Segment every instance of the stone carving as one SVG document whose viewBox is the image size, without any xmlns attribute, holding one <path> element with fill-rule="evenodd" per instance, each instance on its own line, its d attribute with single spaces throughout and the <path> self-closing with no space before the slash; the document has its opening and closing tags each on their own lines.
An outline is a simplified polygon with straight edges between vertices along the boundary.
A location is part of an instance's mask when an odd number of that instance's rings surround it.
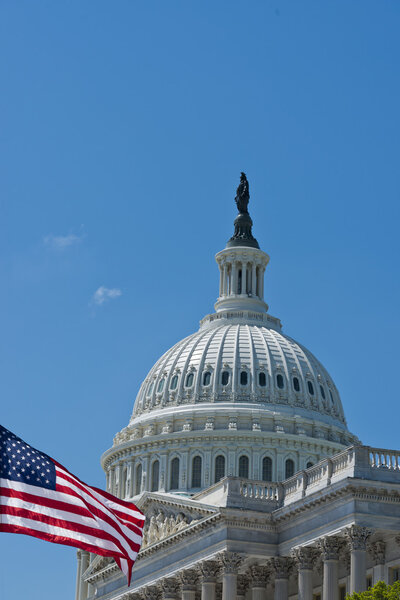
<svg viewBox="0 0 400 600">
<path fill-rule="evenodd" d="M 368 539 L 372 534 L 372 530 L 367 528 L 356 525 L 352 525 L 352 526 L 346 529 L 346 537 L 349 544 L 351 550 L 366 550 L 366 546 Z"/>
<path fill-rule="evenodd" d="M 269 574 L 269 569 L 265 566 L 257 565 L 253 565 L 249 567 L 248 574 L 251 587 L 265 588 L 268 580 Z"/>
<path fill-rule="evenodd" d="M 293 556 L 298 566 L 299 570 L 313 570 L 317 556 L 317 552 L 316 549 L 310 546 L 306 546 L 308 547 L 304 547 L 296 548 L 293 552 Z"/>
<path fill-rule="evenodd" d="M 239 213 L 248 213 L 248 205 L 250 196 L 249 191 L 249 184 L 246 176 L 244 172 L 241 172 L 239 185 L 237 189 L 236 194 L 235 200 L 237 207 Z"/>
<path fill-rule="evenodd" d="M 155 428 L 153 424 L 149 424 L 146 428 L 144 432 L 144 437 L 151 436 L 155 434 Z"/>
<path fill-rule="evenodd" d="M 210 418 L 208 418 L 205 424 L 205 430 L 213 430 L 214 428 L 214 419 Z"/>
<path fill-rule="evenodd" d="M 232 574 L 237 572 L 242 561 L 241 556 L 235 552 L 223 551 L 218 556 L 223 572 Z"/>
<path fill-rule="evenodd" d="M 182 591 L 196 591 L 196 585 L 198 578 L 198 572 L 194 569 L 187 569 L 180 572 L 178 576 L 182 585 Z"/>
<path fill-rule="evenodd" d="M 385 563 L 385 557 L 386 545 L 384 541 L 380 540 L 371 543 L 367 543 L 367 550 L 373 559 L 374 565 L 380 565 Z"/>
<path fill-rule="evenodd" d="M 198 520 L 194 520 L 189 516 L 181 512 L 176 515 L 172 514 L 168 516 L 163 513 L 165 512 L 159 511 L 156 515 L 152 515 L 145 526 L 143 536 L 142 548 L 144 548 L 158 542 L 162 539 L 168 537 L 177 533 L 192 523 L 196 522 Z"/>
<path fill-rule="evenodd" d="M 237 420 L 235 419 L 230 419 L 228 427 L 229 430 L 237 430 Z"/>
<path fill-rule="evenodd" d="M 178 599 L 178 595 L 180 591 L 180 585 L 178 579 L 174 577 L 169 577 L 162 580 L 161 579 L 160 586 L 163 598 L 174 599 Z"/>
<path fill-rule="evenodd" d="M 155 586 L 151 585 L 146 587 L 142 590 L 141 591 L 141 595 L 143 600 L 160 600 L 160 593 L 159 589 Z"/>
<path fill-rule="evenodd" d="M 203 582 L 215 582 L 219 572 L 220 566 L 218 562 L 213 560 L 206 560 L 199 564 L 198 568 Z"/>
<path fill-rule="evenodd" d="M 340 551 L 342 547 L 343 543 L 341 539 L 335 536 L 329 536 L 323 538 L 318 541 L 318 545 L 321 551 L 322 557 L 324 561 L 329 560 L 338 560 Z"/>
<path fill-rule="evenodd" d="M 249 584 L 249 579 L 247 575 L 245 574 L 238 574 L 237 579 L 237 593 L 238 599 L 243 598 L 244 600 Z"/>
<path fill-rule="evenodd" d="M 275 574 L 275 579 L 286 579 L 288 578 L 293 567 L 293 559 L 289 557 L 280 556 L 276 556 L 270 560 L 270 564 Z"/>
</svg>

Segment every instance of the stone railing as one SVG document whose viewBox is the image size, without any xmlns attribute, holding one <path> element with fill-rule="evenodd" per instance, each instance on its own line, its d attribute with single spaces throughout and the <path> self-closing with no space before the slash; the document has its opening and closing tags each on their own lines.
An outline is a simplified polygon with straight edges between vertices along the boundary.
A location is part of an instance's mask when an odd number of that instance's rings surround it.
<svg viewBox="0 0 400 600">
<path fill-rule="evenodd" d="M 282 494 L 281 493 L 282 485 L 277 483 L 256 482 L 249 480 L 240 480 L 240 493 L 243 497 L 248 498 L 264 500 L 271 501 L 275 501 L 280 500 Z"/>
<path fill-rule="evenodd" d="M 387 469 L 394 471 L 400 471 L 400 451 L 395 451 L 391 450 L 374 448 L 368 447 L 369 449 L 370 465 L 372 468 Z"/>
</svg>

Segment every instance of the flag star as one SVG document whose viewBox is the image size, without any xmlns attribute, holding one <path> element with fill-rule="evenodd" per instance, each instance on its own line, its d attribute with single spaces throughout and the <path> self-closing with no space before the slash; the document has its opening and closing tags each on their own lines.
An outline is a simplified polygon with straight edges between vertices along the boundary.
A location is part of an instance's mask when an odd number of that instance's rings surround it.
<svg viewBox="0 0 400 600">
<path fill-rule="evenodd" d="M 20 461 L 16 461 L 18 462 L 15 464 L 20 465 L 21 464 Z"/>
<path fill-rule="evenodd" d="M 22 468 L 21 471 L 24 472 L 25 472 L 25 468 Z"/>
<path fill-rule="evenodd" d="M 33 471 L 32 469 L 31 474 L 33 474 L 34 476 L 35 472 L 34 469 Z"/>
<path fill-rule="evenodd" d="M 17 477 L 20 477 L 21 476 L 20 473 L 17 473 Z"/>
<path fill-rule="evenodd" d="M 49 484 L 49 480 L 46 480 L 46 484 Z"/>
<path fill-rule="evenodd" d="M 31 476 L 27 475 L 27 479 L 30 479 L 30 477 Z"/>
</svg>

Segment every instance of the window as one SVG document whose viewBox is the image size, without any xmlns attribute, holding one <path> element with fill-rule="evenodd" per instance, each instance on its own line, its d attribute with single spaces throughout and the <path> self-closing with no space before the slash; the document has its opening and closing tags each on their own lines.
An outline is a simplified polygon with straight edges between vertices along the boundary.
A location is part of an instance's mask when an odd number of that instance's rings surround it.
<svg viewBox="0 0 400 600">
<path fill-rule="evenodd" d="M 323 399 L 325 399 L 326 398 L 325 391 L 322 385 L 320 385 L 320 392 Z"/>
<path fill-rule="evenodd" d="M 157 460 L 153 462 L 152 467 L 152 471 L 151 475 L 152 479 L 151 486 L 151 491 L 153 492 L 158 490 L 159 486 L 159 461 Z"/>
<path fill-rule="evenodd" d="M 196 488 L 201 487 L 202 464 L 202 460 L 200 456 L 197 456 L 193 458 L 192 465 L 192 488 Z"/>
<path fill-rule="evenodd" d="M 248 373 L 245 371 L 241 371 L 240 376 L 240 384 L 244 386 L 247 385 L 248 381 Z"/>
<path fill-rule="evenodd" d="M 171 390 L 175 390 L 177 388 L 178 380 L 178 375 L 174 375 L 172 378 L 170 388 Z"/>
<path fill-rule="evenodd" d="M 295 391 L 298 392 L 300 391 L 300 386 L 299 379 L 296 377 L 294 377 L 293 380 L 293 386 Z"/>
<path fill-rule="evenodd" d="M 186 387 L 188 388 L 192 387 L 194 379 L 194 377 L 193 373 L 189 373 L 186 378 Z"/>
<path fill-rule="evenodd" d="M 307 467 L 307 469 L 312 467 L 313 465 L 313 463 L 311 462 L 307 462 L 306 469 Z"/>
<path fill-rule="evenodd" d="M 210 385 L 211 379 L 211 373 L 208 371 L 204 373 L 203 378 L 203 386 L 206 386 Z"/>
<path fill-rule="evenodd" d="M 221 382 L 223 386 L 229 385 L 228 384 L 229 380 L 229 372 L 227 371 L 223 371 L 221 375 Z"/>
<path fill-rule="evenodd" d="M 262 462 L 262 480 L 268 482 L 272 481 L 272 461 L 270 457 L 265 457 Z"/>
<path fill-rule="evenodd" d="M 220 455 L 216 457 L 215 462 L 215 483 L 222 479 L 225 475 L 225 457 L 221 455 Z"/>
<path fill-rule="evenodd" d="M 151 395 L 153 391 L 154 386 L 154 382 L 151 382 L 151 383 L 148 389 L 147 395 L 150 396 L 151 396 Z"/>
<path fill-rule="evenodd" d="M 330 399 L 332 404 L 334 403 L 332 391 L 330 390 L 329 389 Z"/>
<path fill-rule="evenodd" d="M 283 389 L 284 387 L 284 383 L 283 376 L 280 374 L 278 374 L 276 378 L 277 385 L 279 389 Z"/>
<path fill-rule="evenodd" d="M 346 596 L 346 587 L 345 585 L 341 585 L 340 587 L 339 585 L 339 600 L 345 600 Z"/>
<path fill-rule="evenodd" d="M 291 459 L 287 459 L 285 465 L 285 477 L 286 479 L 293 476 L 294 472 L 294 461 Z"/>
<path fill-rule="evenodd" d="M 265 387 L 266 385 L 266 374 L 264 372 L 260 372 L 259 375 L 259 384 L 261 387 Z"/>
<path fill-rule="evenodd" d="M 308 389 L 310 395 L 314 395 L 314 389 L 313 385 L 311 381 L 307 381 L 307 385 Z"/>
<path fill-rule="evenodd" d="M 136 495 L 140 494 L 141 490 L 142 478 L 142 466 L 140 463 L 136 468 L 136 474 L 135 491 L 135 495 Z"/>
<path fill-rule="evenodd" d="M 248 478 L 249 476 L 249 460 L 247 456 L 243 455 L 239 458 L 239 477 Z"/>
<path fill-rule="evenodd" d="M 163 391 L 164 387 L 165 379 L 161 379 L 158 384 L 157 391 L 159 393 L 161 393 Z"/>
<path fill-rule="evenodd" d="M 389 581 L 391 585 L 397 581 L 400 581 L 400 568 L 398 567 L 393 567 L 389 569 Z"/>
<path fill-rule="evenodd" d="M 366 579 L 366 585 L 367 591 L 371 586 L 372 588 L 372 576 L 370 575 L 368 575 Z"/>
<path fill-rule="evenodd" d="M 175 490 L 179 488 L 179 458 L 175 457 L 171 462 L 170 488 L 171 490 Z"/>
</svg>

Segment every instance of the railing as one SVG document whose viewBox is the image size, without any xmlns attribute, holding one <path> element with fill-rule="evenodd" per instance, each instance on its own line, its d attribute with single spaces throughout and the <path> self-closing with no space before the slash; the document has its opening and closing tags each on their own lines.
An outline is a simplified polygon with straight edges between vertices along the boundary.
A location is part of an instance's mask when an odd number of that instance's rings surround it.
<svg viewBox="0 0 400 600">
<path fill-rule="evenodd" d="M 280 497 L 280 485 L 276 483 L 265 483 L 257 482 L 257 483 L 249 481 L 241 480 L 240 483 L 240 493 L 243 497 L 248 498 L 270 501 L 277 501 Z"/>
<path fill-rule="evenodd" d="M 370 466 L 373 468 L 386 469 L 397 471 L 400 471 L 400 451 L 394 451 L 385 449 L 381 449 L 368 447 L 369 451 Z"/>
</svg>

